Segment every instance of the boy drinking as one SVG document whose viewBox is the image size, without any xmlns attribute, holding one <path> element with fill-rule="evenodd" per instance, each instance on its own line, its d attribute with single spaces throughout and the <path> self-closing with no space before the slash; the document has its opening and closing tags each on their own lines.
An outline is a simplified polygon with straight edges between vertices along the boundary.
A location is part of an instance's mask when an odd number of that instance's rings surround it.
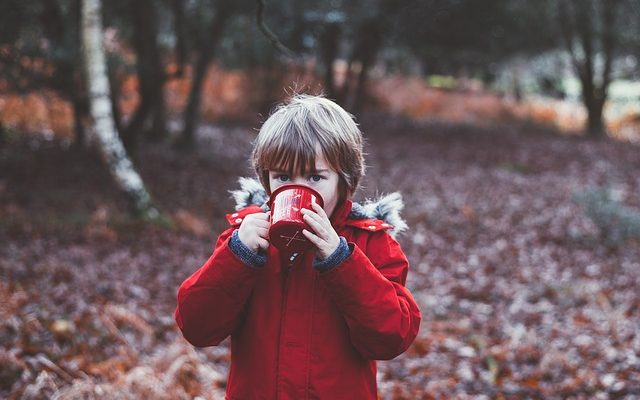
<svg viewBox="0 0 640 400">
<path fill-rule="evenodd" d="M 376 360 L 392 359 L 406 350 L 417 335 L 421 318 L 419 308 L 405 285 L 408 269 L 407 259 L 393 235 L 407 227 L 399 215 L 402 204 L 399 194 L 394 193 L 379 200 L 361 205 L 351 200 L 364 173 L 362 135 L 351 115 L 330 100 L 320 96 L 297 95 L 276 109 L 262 126 L 254 145 L 252 162 L 260 182 L 241 178 L 242 190 L 234 192 L 237 203 L 236 212 L 226 216 L 232 226 L 220 235 L 210 258 L 179 287 L 175 319 L 185 338 L 196 347 L 215 346 L 231 335 L 231 365 L 226 391 L 226 399 L 377 399 Z M 307 227 L 302 233 L 312 244 L 312 252 L 290 254 L 269 244 L 270 212 L 267 199 L 275 189 L 286 184 L 306 185 L 322 196 L 324 207 L 315 204 L 301 211 Z"/>
</svg>

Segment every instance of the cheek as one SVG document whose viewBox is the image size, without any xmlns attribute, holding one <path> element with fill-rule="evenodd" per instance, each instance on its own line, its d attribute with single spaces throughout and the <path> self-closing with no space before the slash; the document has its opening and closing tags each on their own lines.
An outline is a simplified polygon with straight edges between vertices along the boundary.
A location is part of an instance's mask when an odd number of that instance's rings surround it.
<svg viewBox="0 0 640 400">
<path fill-rule="evenodd" d="M 322 194 L 325 201 L 326 202 L 332 204 L 336 202 L 338 197 L 338 192 L 337 183 L 335 182 L 327 182 L 321 193 Z"/>
<path fill-rule="evenodd" d="M 272 192 L 281 185 L 283 184 L 276 179 L 269 178 L 269 187 L 271 192 Z"/>
</svg>

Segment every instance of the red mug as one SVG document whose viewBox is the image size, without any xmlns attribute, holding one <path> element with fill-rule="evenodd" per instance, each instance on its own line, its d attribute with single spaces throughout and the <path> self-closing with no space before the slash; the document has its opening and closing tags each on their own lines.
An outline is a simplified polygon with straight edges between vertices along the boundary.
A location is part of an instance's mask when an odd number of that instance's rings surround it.
<svg viewBox="0 0 640 400">
<path fill-rule="evenodd" d="M 269 232 L 270 243 L 282 251 L 290 253 L 301 253 L 306 251 L 313 247 L 312 243 L 302 234 L 303 229 L 311 230 L 309 226 L 304 222 L 302 208 L 313 210 L 312 203 L 316 203 L 323 207 L 324 203 L 320 194 L 313 189 L 307 186 L 295 184 L 287 184 L 279 187 L 272 192 L 269 201 L 269 206 L 271 210 L 271 226 Z"/>
</svg>

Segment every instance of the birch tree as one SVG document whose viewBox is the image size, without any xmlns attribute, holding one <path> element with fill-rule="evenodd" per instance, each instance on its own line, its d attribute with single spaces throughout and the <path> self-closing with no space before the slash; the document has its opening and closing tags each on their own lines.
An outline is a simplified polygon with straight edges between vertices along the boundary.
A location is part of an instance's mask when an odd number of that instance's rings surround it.
<svg viewBox="0 0 640 400">
<path fill-rule="evenodd" d="M 102 40 L 101 0 L 83 0 L 82 9 L 82 28 L 83 50 L 92 121 L 92 131 L 96 145 L 117 184 L 125 193 L 130 200 L 137 215 L 145 219 L 157 219 L 161 216 L 154 206 L 141 178 L 134 168 L 117 133 L 112 117 L 110 91 Z"/>
</svg>

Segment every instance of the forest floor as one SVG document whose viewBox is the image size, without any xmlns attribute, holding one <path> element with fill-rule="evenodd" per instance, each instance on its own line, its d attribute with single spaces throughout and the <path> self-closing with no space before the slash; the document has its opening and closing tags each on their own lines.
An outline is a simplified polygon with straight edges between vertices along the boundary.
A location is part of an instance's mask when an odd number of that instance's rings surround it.
<svg viewBox="0 0 640 400">
<path fill-rule="evenodd" d="M 640 212 L 640 146 L 625 143 L 561 135 L 527 124 L 480 127 L 411 120 L 371 113 L 362 120 L 369 170 L 355 201 L 392 191 L 402 191 L 410 231 L 399 238 L 412 264 L 407 284 L 421 307 L 423 318 L 419 336 L 407 352 L 393 360 L 379 362 L 379 397 L 386 399 L 453 398 L 640 398 L 640 241 L 603 235 L 575 195 L 596 188 L 607 189 L 619 206 Z M 69 398 L 222 398 L 229 365 L 228 340 L 218 347 L 196 350 L 183 339 L 173 320 L 178 285 L 208 259 L 217 235 L 225 226 L 224 214 L 234 209 L 228 191 L 237 188 L 237 177 L 252 175 L 247 161 L 255 128 L 208 126 L 199 129 L 197 150 L 189 156 L 161 144 L 145 145 L 139 157 L 139 171 L 159 207 L 170 216 L 176 225 L 144 224 L 127 218 L 125 199 L 117 192 L 96 154 L 74 154 L 58 141 L 25 136 L 0 145 L 0 398 Z"/>
</svg>

